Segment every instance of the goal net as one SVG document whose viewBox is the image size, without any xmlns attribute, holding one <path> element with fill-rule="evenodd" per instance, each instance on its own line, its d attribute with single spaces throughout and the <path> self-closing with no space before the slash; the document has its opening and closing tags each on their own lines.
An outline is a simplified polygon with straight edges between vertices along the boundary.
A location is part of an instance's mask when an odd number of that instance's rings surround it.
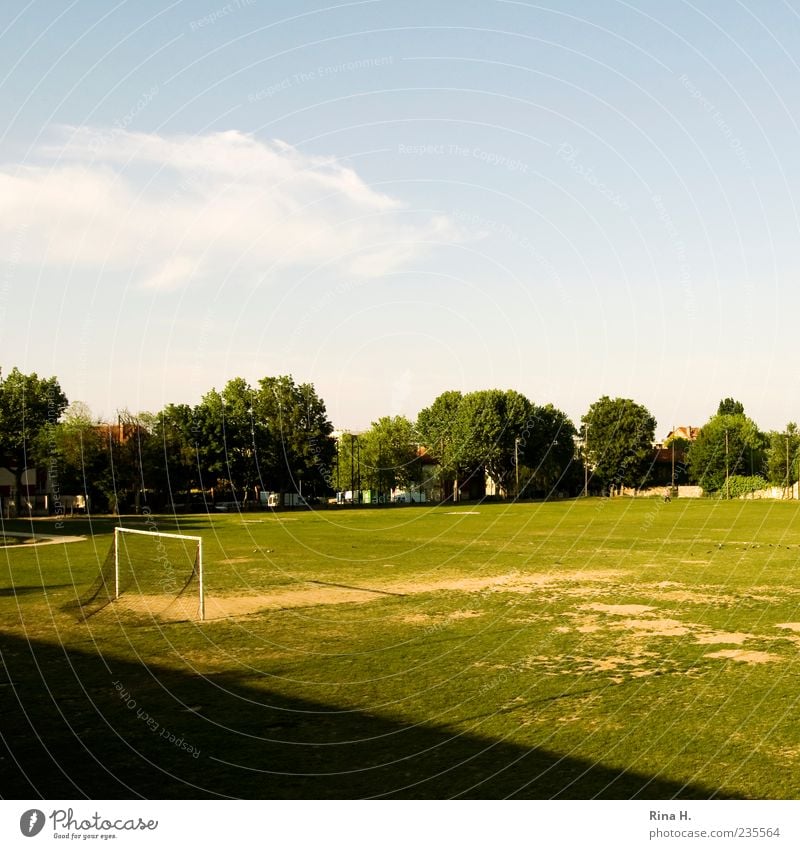
<svg viewBox="0 0 800 849">
<path fill-rule="evenodd" d="M 78 611 L 81 618 L 87 618 L 114 602 L 121 608 L 145 615 L 182 619 L 189 618 L 205 619 L 203 582 L 202 541 L 200 537 L 116 527 L 113 541 L 95 581 L 69 608 Z"/>
</svg>

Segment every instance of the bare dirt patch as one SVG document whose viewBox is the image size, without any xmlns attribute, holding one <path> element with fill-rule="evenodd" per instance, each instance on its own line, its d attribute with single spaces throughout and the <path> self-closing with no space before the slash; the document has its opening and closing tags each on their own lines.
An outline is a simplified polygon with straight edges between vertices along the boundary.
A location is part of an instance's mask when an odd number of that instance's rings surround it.
<svg viewBox="0 0 800 849">
<path fill-rule="evenodd" d="M 428 625 L 436 618 L 428 614 L 408 614 L 400 617 L 400 621 L 409 624 L 421 624 Z"/>
<path fill-rule="evenodd" d="M 687 590 L 670 590 L 670 591 L 659 593 L 658 598 L 662 600 L 704 605 L 708 605 L 725 603 L 729 600 L 723 597 L 710 595 Z"/>
<path fill-rule="evenodd" d="M 722 659 L 727 659 L 750 664 L 758 664 L 778 662 L 781 660 L 780 656 L 761 651 L 747 650 L 739 650 L 732 649 L 728 650 L 722 650 L 704 655 L 709 658 Z"/>
<path fill-rule="evenodd" d="M 594 603 L 590 604 L 582 605 L 580 609 L 585 610 L 590 610 L 608 614 L 621 616 L 643 614 L 654 610 L 653 606 L 635 604 L 623 605 L 615 605 L 607 604 Z"/>
<path fill-rule="evenodd" d="M 583 570 L 570 572 L 526 573 L 517 571 L 503 575 L 466 578 L 447 578 L 428 582 L 416 581 L 377 583 L 370 587 L 348 587 L 311 582 L 263 594 L 250 593 L 241 595 L 206 596 L 206 620 L 256 613 L 260 611 L 300 608 L 324 605 L 367 603 L 381 597 L 413 595 L 432 592 L 499 592 L 532 593 L 549 584 L 568 585 L 578 583 L 609 582 L 619 577 L 620 570 Z M 184 615 L 184 603 L 160 596 L 130 596 L 122 596 L 114 605 L 123 609 L 163 618 L 196 618 L 196 601 L 194 613 Z"/>
<path fill-rule="evenodd" d="M 566 584 L 600 582 L 609 582 L 619 577 L 621 570 L 583 570 L 579 571 L 556 571 L 541 573 L 528 573 L 517 571 L 501 575 L 464 578 L 450 578 L 427 582 L 401 582 L 389 584 L 380 588 L 394 593 L 409 594 L 443 591 L 472 592 L 504 592 L 527 593 L 536 591 L 541 587 L 553 584 Z"/>
<path fill-rule="evenodd" d="M 376 594 L 367 590 L 356 590 L 326 587 L 286 591 L 263 595 L 215 596 L 205 598 L 205 619 L 210 620 L 253 614 L 263 611 L 310 607 L 327 604 L 366 603 L 376 599 Z M 171 599 L 158 595 L 138 595 L 128 594 L 120 597 L 107 610 L 114 608 L 166 620 L 198 619 L 199 602 L 196 596 L 190 599 Z"/>
<path fill-rule="evenodd" d="M 800 632 L 800 623 L 783 623 L 779 624 L 776 624 L 775 627 L 796 632 Z"/>
<path fill-rule="evenodd" d="M 400 621 L 411 624 L 421 624 L 442 623 L 450 621 L 455 621 L 479 617 L 483 615 L 482 611 L 472 610 L 460 610 L 447 614 L 430 614 L 418 613 L 405 615 L 400 617 Z"/>
<path fill-rule="evenodd" d="M 652 636 L 681 636 L 690 633 L 691 628 L 684 623 L 673 619 L 635 619 L 622 621 L 621 625 L 627 629 Z"/>
<path fill-rule="evenodd" d="M 613 674 L 611 679 L 619 683 L 627 676 L 637 678 L 646 677 L 661 670 L 656 660 L 659 655 L 641 650 L 633 649 L 625 654 L 596 656 L 574 655 L 531 656 L 525 660 L 523 666 L 527 668 L 535 667 L 547 674 L 581 675 L 602 673 Z"/>
<path fill-rule="evenodd" d="M 726 632 L 716 631 L 714 632 L 703 633 L 696 635 L 695 643 L 705 645 L 722 644 L 742 644 L 749 639 L 753 639 L 755 635 L 746 633 Z"/>
</svg>

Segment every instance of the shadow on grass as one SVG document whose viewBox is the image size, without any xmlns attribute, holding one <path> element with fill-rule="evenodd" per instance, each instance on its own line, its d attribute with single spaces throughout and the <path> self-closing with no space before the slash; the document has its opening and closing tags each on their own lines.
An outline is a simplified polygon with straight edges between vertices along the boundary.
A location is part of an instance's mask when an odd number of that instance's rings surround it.
<svg viewBox="0 0 800 849">
<path fill-rule="evenodd" d="M 677 783 L 535 749 L 423 725 L 412 726 L 357 710 L 345 710 L 275 693 L 264 676 L 248 678 L 230 673 L 206 676 L 112 658 L 0 633 L 0 741 L 0 795 L 4 798 L 195 798 L 214 797 L 259 798 L 362 798 L 379 796 L 401 798 L 657 798 L 709 798 L 721 795 L 712 788 Z"/>
<path fill-rule="evenodd" d="M 127 515 L 118 516 L 104 515 L 93 517 L 80 516 L 70 517 L 37 517 L 33 519 L 20 518 L 2 519 L 2 529 L 9 532 L 26 533 L 33 535 L 61 536 L 80 535 L 90 538 L 113 536 L 114 528 L 118 526 L 173 533 L 191 533 L 196 530 L 210 530 L 214 519 L 226 514 L 201 514 L 177 515 L 173 514 Z M 251 514 L 241 514 L 244 519 L 250 518 Z"/>
<path fill-rule="evenodd" d="M 73 584 L 63 583 L 62 584 L 21 586 L 4 587 L 0 588 L 0 598 L 7 597 L 15 597 L 25 595 L 45 594 L 50 590 L 72 588 Z"/>
</svg>

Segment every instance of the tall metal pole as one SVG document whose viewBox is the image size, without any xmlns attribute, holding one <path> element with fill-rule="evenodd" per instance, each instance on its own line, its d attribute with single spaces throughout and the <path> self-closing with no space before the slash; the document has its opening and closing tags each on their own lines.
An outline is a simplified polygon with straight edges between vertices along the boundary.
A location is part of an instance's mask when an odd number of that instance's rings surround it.
<svg viewBox="0 0 800 849">
<path fill-rule="evenodd" d="M 519 437 L 517 436 L 514 443 L 515 455 L 515 464 L 516 486 L 516 498 L 519 499 L 519 468 L 518 455 Z"/>
<path fill-rule="evenodd" d="M 672 465 L 671 474 L 671 491 L 670 495 L 673 495 L 675 487 L 675 430 L 674 425 L 672 431 L 671 454 L 671 461 Z"/>
<path fill-rule="evenodd" d="M 351 504 L 355 503 L 355 489 L 354 466 L 354 448 L 355 436 L 350 433 L 351 443 Z"/>
<path fill-rule="evenodd" d="M 785 441 L 786 453 L 786 481 L 787 499 L 789 496 L 790 477 L 789 460 L 789 438 L 787 433 Z"/>
<path fill-rule="evenodd" d="M 584 479 L 584 497 L 588 497 L 588 423 L 585 423 L 584 428 L 584 473 L 585 471 Z"/>
<path fill-rule="evenodd" d="M 726 428 L 725 435 L 725 451 L 726 477 L 725 481 L 726 487 L 726 499 L 730 499 L 729 490 L 729 444 L 728 431 Z"/>
<path fill-rule="evenodd" d="M 357 471 L 358 493 L 358 502 L 360 505 L 362 501 L 361 480 L 360 453 L 360 440 L 356 439 L 357 451 Z"/>
</svg>

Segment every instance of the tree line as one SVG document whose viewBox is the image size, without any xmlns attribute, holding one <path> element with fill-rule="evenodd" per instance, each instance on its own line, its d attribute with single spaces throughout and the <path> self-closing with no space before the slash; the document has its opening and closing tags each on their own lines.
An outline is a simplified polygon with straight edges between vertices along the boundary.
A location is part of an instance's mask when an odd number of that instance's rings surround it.
<svg viewBox="0 0 800 849">
<path fill-rule="evenodd" d="M 554 495 L 600 494 L 625 487 L 640 488 L 665 481 L 654 451 L 656 421 L 646 407 L 630 399 L 601 396 L 583 415 L 578 427 L 553 404 L 536 404 L 516 390 L 444 391 L 412 421 L 403 415 L 378 418 L 365 433 L 342 433 L 337 440 L 324 403 L 310 383 L 297 384 L 291 376 L 265 377 L 252 386 L 240 376 L 205 394 L 197 405 L 169 404 L 156 414 L 120 411 L 114 424 L 99 422 L 81 402 L 70 404 L 56 377 L 43 378 L 14 369 L 0 379 L 0 464 L 14 472 L 16 492 L 23 492 L 23 471 L 34 466 L 47 470 L 53 488 L 62 493 L 88 495 L 95 510 L 156 509 L 180 503 L 190 509 L 223 499 L 246 505 L 265 491 L 302 493 L 307 499 L 325 499 L 337 491 L 373 490 L 384 496 L 396 488 L 409 490 L 435 479 L 443 497 L 456 498 L 466 482 L 488 479 L 501 497 L 548 497 Z M 675 471 L 669 482 L 700 484 L 706 492 L 733 495 L 772 484 L 787 486 L 799 478 L 800 433 L 793 422 L 782 432 L 763 433 L 746 414 L 741 403 L 726 397 L 692 442 L 674 438 Z"/>
</svg>

